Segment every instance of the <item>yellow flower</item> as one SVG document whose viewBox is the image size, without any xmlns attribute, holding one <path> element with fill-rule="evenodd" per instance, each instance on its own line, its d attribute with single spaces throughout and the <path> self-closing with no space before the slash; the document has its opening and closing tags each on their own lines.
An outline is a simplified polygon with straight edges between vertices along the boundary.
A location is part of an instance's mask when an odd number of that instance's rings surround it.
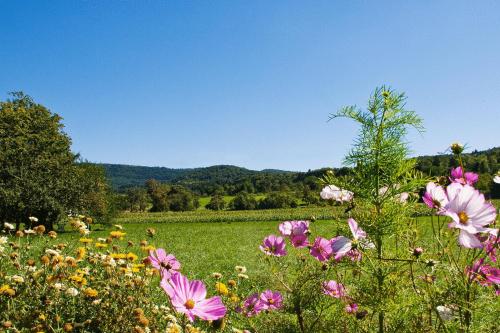
<svg viewBox="0 0 500 333">
<path fill-rule="evenodd" d="M 155 247 L 151 245 L 146 245 L 148 246 L 143 246 L 140 248 L 144 251 L 149 253 L 150 251 L 154 251 L 156 248 Z"/>
<path fill-rule="evenodd" d="M 129 252 L 126 256 L 127 260 L 132 261 L 134 261 L 138 259 L 138 256 L 135 254 L 131 252 Z"/>
<path fill-rule="evenodd" d="M 46 320 L 46 316 L 42 313 L 41 313 L 38 318 L 39 320 L 44 321 Z"/>
<path fill-rule="evenodd" d="M 127 258 L 127 254 L 119 253 L 113 253 L 109 256 L 111 256 L 111 258 L 116 259 L 125 259 Z"/>
<path fill-rule="evenodd" d="M 215 285 L 215 287 L 218 293 L 222 295 L 228 295 L 228 290 L 227 286 L 224 283 L 218 282 Z"/>
<path fill-rule="evenodd" d="M 16 294 L 15 290 L 9 287 L 11 286 L 8 285 L 2 285 L 0 288 L 0 295 L 13 296 Z"/>
<path fill-rule="evenodd" d="M 73 275 L 69 277 L 69 280 L 75 282 L 77 285 L 82 286 L 87 284 L 87 280 L 83 277 L 80 275 Z"/>
<path fill-rule="evenodd" d="M 93 242 L 93 240 L 89 238 L 80 238 L 79 240 L 81 243 L 88 244 Z"/>
<path fill-rule="evenodd" d="M 126 234 L 126 233 L 119 231 L 111 231 L 110 233 L 110 237 L 113 238 L 120 238 L 120 239 L 124 237 Z"/>
<path fill-rule="evenodd" d="M 108 244 L 102 243 L 95 243 L 95 247 L 98 248 L 107 248 L 108 246 Z"/>
<path fill-rule="evenodd" d="M 77 255 L 76 260 L 78 261 L 83 260 L 86 254 L 86 249 L 83 247 L 79 247 L 77 250 Z"/>
<path fill-rule="evenodd" d="M 93 297 L 91 298 L 97 297 L 98 293 L 98 291 L 94 289 L 91 288 L 87 288 L 84 290 L 84 294 L 89 297 Z"/>
</svg>

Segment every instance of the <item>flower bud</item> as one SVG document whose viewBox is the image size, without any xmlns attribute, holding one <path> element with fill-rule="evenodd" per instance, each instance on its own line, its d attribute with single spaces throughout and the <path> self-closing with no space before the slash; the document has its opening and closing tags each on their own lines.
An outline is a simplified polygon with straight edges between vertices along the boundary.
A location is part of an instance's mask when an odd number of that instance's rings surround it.
<svg viewBox="0 0 500 333">
<path fill-rule="evenodd" d="M 453 153 L 457 155 L 462 153 L 464 149 L 464 146 L 461 144 L 457 142 L 451 144 L 450 148 Z"/>
</svg>

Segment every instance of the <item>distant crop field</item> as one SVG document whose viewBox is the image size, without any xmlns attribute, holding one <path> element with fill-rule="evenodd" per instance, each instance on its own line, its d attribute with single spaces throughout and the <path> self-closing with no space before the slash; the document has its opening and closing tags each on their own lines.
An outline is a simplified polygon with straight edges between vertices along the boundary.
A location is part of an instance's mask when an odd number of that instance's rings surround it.
<svg viewBox="0 0 500 333">
<path fill-rule="evenodd" d="M 241 211 L 218 211 L 202 210 L 182 212 L 167 212 L 153 213 L 143 212 L 135 213 L 127 212 L 122 214 L 115 219 L 117 223 L 127 223 L 131 222 L 138 223 L 165 223 L 188 222 L 232 222 L 265 221 L 276 221 L 312 219 L 313 217 L 319 220 L 327 220 L 336 219 L 342 216 L 345 208 L 340 206 L 328 206 L 324 207 L 304 207 L 284 209 L 253 210 Z"/>
</svg>

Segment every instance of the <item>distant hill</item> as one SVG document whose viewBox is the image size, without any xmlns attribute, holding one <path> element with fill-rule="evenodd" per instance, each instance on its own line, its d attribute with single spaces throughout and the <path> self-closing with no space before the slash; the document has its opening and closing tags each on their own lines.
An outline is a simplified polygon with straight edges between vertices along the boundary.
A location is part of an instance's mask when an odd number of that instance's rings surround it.
<svg viewBox="0 0 500 333">
<path fill-rule="evenodd" d="M 312 180 L 323 175 L 327 168 L 303 172 L 299 172 L 271 169 L 258 171 L 230 165 L 221 165 L 199 168 L 176 169 L 163 167 L 153 167 L 113 164 L 101 164 L 105 169 L 107 176 L 115 190 L 122 191 L 133 186 L 143 186 L 147 179 L 155 179 L 161 182 L 183 185 L 202 195 L 210 194 L 218 190 L 231 194 L 244 190 L 249 192 L 262 193 L 273 191 L 291 190 L 300 191 L 305 183 L 311 184 Z M 490 193 L 495 197 L 500 196 L 500 186 L 492 184 L 492 175 L 500 169 L 500 147 L 480 151 L 474 151 L 463 156 L 463 160 L 468 169 L 481 174 L 479 187 L 486 193 Z M 451 167 L 459 165 L 452 155 L 438 155 L 417 157 L 417 169 L 430 176 L 446 175 Z M 348 168 L 336 169 L 338 173 L 346 173 Z"/>
<path fill-rule="evenodd" d="M 175 169 L 163 167 L 155 167 L 139 166 L 116 164 L 99 164 L 104 167 L 107 176 L 115 190 L 123 190 L 130 187 L 139 186 L 143 186 L 148 179 L 155 179 L 162 182 L 185 185 L 189 187 L 194 184 L 213 184 L 217 185 L 234 184 L 256 176 L 281 175 L 291 175 L 295 172 L 271 169 L 258 171 L 230 165 L 221 165 L 199 168 L 195 168 Z"/>
</svg>

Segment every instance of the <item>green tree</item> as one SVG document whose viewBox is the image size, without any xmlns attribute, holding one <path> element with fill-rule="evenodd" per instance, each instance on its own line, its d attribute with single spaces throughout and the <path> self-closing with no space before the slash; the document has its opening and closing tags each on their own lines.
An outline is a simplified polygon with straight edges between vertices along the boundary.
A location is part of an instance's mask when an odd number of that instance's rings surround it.
<svg viewBox="0 0 500 333">
<path fill-rule="evenodd" d="M 158 212 L 167 211 L 169 208 L 168 198 L 167 196 L 170 189 L 168 185 L 160 183 L 154 179 L 149 179 L 146 183 L 147 192 L 150 198 L 152 203 L 151 212 Z"/>
<path fill-rule="evenodd" d="M 143 212 L 147 209 L 149 202 L 149 198 L 148 193 L 145 188 L 141 187 L 134 187 L 127 189 L 126 195 L 127 194 L 128 209 L 131 211 L 139 211 Z"/>
<path fill-rule="evenodd" d="M 225 204 L 224 197 L 220 194 L 214 194 L 211 198 L 210 202 L 204 206 L 207 207 L 205 208 L 212 210 L 222 210 L 225 208 Z"/>
<path fill-rule="evenodd" d="M 40 224 L 44 224 L 47 230 L 51 230 L 56 222 L 70 211 L 78 211 L 85 208 L 87 191 L 91 188 L 84 186 L 78 186 L 81 182 L 82 169 L 76 163 L 78 156 L 70 151 L 71 141 L 69 137 L 63 130 L 62 118 L 58 115 L 52 113 L 45 107 L 34 102 L 32 98 L 20 92 L 11 93 L 12 98 L 0 103 L 0 222 L 6 221 L 15 222 L 18 228 L 20 223 L 27 222 L 30 215 L 38 218 Z"/>
<path fill-rule="evenodd" d="M 173 211 L 189 211 L 194 210 L 199 207 L 199 203 L 198 199 L 192 192 L 185 188 L 181 186 L 173 186 L 168 193 L 167 198 L 168 196 L 169 209 Z"/>
<path fill-rule="evenodd" d="M 235 196 L 231 201 L 229 205 L 232 210 L 251 210 L 256 209 L 257 205 L 257 202 L 254 196 L 249 194 L 245 192 L 241 192 Z"/>
</svg>

